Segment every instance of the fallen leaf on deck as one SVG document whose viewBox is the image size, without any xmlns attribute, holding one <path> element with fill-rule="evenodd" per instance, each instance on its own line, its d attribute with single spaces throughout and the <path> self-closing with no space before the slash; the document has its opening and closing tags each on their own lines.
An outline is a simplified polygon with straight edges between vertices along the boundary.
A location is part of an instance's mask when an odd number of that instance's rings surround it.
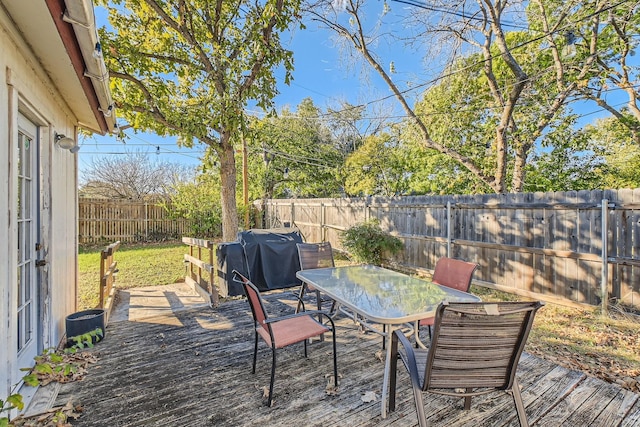
<svg viewBox="0 0 640 427">
<path fill-rule="evenodd" d="M 375 392 L 371 391 L 366 391 L 361 398 L 362 401 L 368 403 L 377 401 L 378 398 Z"/>
<path fill-rule="evenodd" d="M 263 396 L 261 397 L 269 399 L 269 388 L 267 386 L 263 386 L 262 388 Z"/>
</svg>

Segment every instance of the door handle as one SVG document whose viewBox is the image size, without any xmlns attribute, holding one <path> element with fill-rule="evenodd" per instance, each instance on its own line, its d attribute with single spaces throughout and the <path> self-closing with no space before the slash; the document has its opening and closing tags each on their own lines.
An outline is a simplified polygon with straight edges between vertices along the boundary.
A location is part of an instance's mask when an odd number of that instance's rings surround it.
<svg viewBox="0 0 640 427">
<path fill-rule="evenodd" d="M 47 261 L 43 259 L 39 260 L 36 260 L 35 264 L 37 268 L 38 267 L 42 267 L 46 265 L 47 263 Z"/>
</svg>

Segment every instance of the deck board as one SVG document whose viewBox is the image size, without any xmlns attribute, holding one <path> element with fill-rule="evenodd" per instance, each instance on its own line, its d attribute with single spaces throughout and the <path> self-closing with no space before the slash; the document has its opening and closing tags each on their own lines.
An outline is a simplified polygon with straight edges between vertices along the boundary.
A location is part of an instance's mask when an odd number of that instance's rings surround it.
<svg viewBox="0 0 640 427">
<path fill-rule="evenodd" d="M 384 420 L 380 415 L 380 401 L 366 402 L 361 398 L 368 392 L 381 393 L 384 363 L 380 360 L 381 338 L 376 334 L 362 332 L 347 318 L 338 318 L 338 366 L 341 377 L 338 396 L 325 393 L 326 377 L 332 370 L 330 333 L 324 342 L 314 342 L 309 345 L 309 359 L 304 359 L 302 344 L 279 350 L 273 405 L 270 409 L 262 405 L 262 388 L 268 386 L 270 371 L 270 351 L 261 342 L 256 373 L 251 375 L 253 344 L 252 320 L 246 300 L 228 301 L 215 309 L 202 305 L 179 305 L 171 310 L 140 310 L 146 315 L 134 319 L 112 320 L 107 329 L 105 339 L 92 350 L 100 354 L 100 360 L 90 367 L 87 377 L 82 381 L 61 385 L 55 404 L 62 405 L 69 401 L 83 406 L 84 412 L 73 426 L 230 426 L 278 425 L 283 426 L 415 426 L 417 422 L 408 376 L 404 371 L 399 371 L 397 409 Z M 525 353 L 517 373 L 530 425 L 544 426 L 640 426 L 640 408 L 639 395 L 575 371 L 566 369 Z M 504 393 L 493 393 L 473 398 L 471 411 L 462 411 L 462 399 L 425 393 L 423 400 L 431 426 L 517 426 L 517 417 L 511 396 Z M 266 309 L 273 315 L 292 312 L 296 302 L 288 291 L 265 294 Z"/>
</svg>

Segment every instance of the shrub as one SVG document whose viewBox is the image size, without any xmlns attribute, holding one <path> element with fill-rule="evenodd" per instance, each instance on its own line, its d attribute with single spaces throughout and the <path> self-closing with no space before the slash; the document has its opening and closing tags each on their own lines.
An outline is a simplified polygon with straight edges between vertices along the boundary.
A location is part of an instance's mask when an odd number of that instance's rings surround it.
<svg viewBox="0 0 640 427">
<path fill-rule="evenodd" d="M 354 226 L 344 231 L 341 235 L 341 242 L 343 246 L 357 262 L 380 265 L 387 255 L 393 255 L 399 253 L 404 246 L 401 240 L 383 231 L 380 227 L 378 219 L 373 219 Z"/>
</svg>

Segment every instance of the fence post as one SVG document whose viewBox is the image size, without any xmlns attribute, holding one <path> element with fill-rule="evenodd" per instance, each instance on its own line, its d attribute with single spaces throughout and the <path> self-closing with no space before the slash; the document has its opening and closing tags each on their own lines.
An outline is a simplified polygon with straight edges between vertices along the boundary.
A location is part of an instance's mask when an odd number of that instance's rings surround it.
<svg viewBox="0 0 640 427">
<path fill-rule="evenodd" d="M 602 239 L 601 251 L 602 265 L 601 288 L 601 311 L 602 315 L 606 315 L 608 312 L 608 199 L 603 199 L 601 206 Z"/>
<path fill-rule="evenodd" d="M 216 287 L 215 281 L 216 277 L 216 269 L 214 266 L 214 250 L 215 244 L 211 241 L 207 241 L 207 246 L 209 257 L 209 265 L 211 265 L 211 268 L 209 272 L 209 281 L 210 291 L 213 296 L 214 294 L 214 305 L 218 306 L 219 298 L 218 291 Z"/>
<path fill-rule="evenodd" d="M 144 204 L 144 215 L 145 233 L 145 240 L 148 240 L 148 205 L 146 201 Z"/>
<path fill-rule="evenodd" d="M 452 242 L 451 233 L 452 229 L 451 218 L 451 202 L 447 200 L 447 206 L 446 204 L 447 212 L 447 258 L 451 258 L 452 252 L 451 245 L 452 247 Z"/>
<path fill-rule="evenodd" d="M 291 214 L 290 212 L 291 218 L 290 227 L 293 227 L 295 223 L 295 204 L 293 201 L 291 204 Z"/>
<path fill-rule="evenodd" d="M 118 272 L 117 267 L 117 262 L 113 261 L 114 254 L 120 246 L 120 241 L 118 241 L 109 245 L 104 249 L 100 253 L 100 289 L 99 308 L 105 308 L 105 303 L 111 292 L 115 278 L 115 274 Z"/>
<path fill-rule="evenodd" d="M 325 205 L 321 201 L 320 206 L 320 234 L 321 242 L 325 242 L 326 240 L 326 233 L 325 220 L 326 222 L 325 213 Z"/>
<path fill-rule="evenodd" d="M 364 222 L 368 221 L 370 217 L 369 206 L 370 197 L 369 196 L 365 196 L 364 213 Z"/>
<path fill-rule="evenodd" d="M 106 285 L 105 276 L 106 270 L 105 265 L 106 257 L 106 253 L 107 249 L 103 249 L 100 253 L 100 268 L 99 291 L 99 304 L 98 308 L 104 308 L 105 299 L 104 296 Z"/>
</svg>

